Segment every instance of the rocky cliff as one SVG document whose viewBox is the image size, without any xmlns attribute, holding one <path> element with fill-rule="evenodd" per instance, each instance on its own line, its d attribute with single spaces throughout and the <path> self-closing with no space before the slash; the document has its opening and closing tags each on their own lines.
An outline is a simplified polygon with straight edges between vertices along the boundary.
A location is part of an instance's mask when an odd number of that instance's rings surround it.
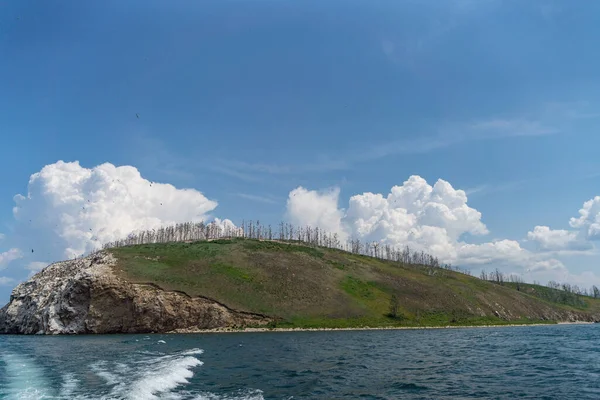
<svg viewBox="0 0 600 400">
<path fill-rule="evenodd" d="M 116 276 L 112 271 L 116 261 L 109 252 L 101 252 L 82 259 L 60 262 L 51 265 L 14 289 L 9 303 L 0 310 L 0 333 L 29 334 L 127 333 L 145 333 L 263 325 L 270 322 L 269 318 L 262 315 L 236 311 L 216 301 L 201 297 L 191 297 L 182 292 L 166 291 L 153 284 L 130 283 Z"/>
</svg>

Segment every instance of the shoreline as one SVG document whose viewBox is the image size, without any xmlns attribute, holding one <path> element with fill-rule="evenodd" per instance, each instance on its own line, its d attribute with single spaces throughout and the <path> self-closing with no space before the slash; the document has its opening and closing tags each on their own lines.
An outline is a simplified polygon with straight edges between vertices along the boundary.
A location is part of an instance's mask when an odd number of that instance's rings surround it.
<svg viewBox="0 0 600 400">
<path fill-rule="evenodd" d="M 561 322 L 543 323 L 521 324 L 482 325 L 473 325 L 455 326 L 451 325 L 445 326 L 423 326 L 389 327 L 362 327 L 340 328 L 255 328 L 238 328 L 192 329 L 180 329 L 173 331 L 167 332 L 164 334 L 188 334 L 211 333 L 253 333 L 276 332 L 313 332 L 336 331 L 369 331 L 392 330 L 418 330 L 441 329 L 458 329 L 481 328 L 521 327 L 538 326 L 569 325 L 584 325 L 595 324 L 595 322 L 583 321 L 576 321 L 574 322 Z"/>
</svg>

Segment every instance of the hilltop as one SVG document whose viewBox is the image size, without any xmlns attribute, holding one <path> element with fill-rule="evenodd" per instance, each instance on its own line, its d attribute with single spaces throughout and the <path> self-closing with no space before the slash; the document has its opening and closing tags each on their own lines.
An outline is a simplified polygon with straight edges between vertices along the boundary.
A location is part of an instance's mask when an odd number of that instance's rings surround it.
<svg viewBox="0 0 600 400">
<path fill-rule="evenodd" d="M 553 289 L 532 285 L 497 284 L 444 268 L 384 260 L 331 248 L 312 246 L 299 242 L 236 238 L 205 241 L 143 244 L 107 249 L 86 258 L 53 264 L 14 290 L 10 303 L 0 311 L 0 333 L 93 333 L 189 331 L 219 328 L 265 327 L 274 328 L 333 328 L 486 325 L 546 323 L 569 321 L 596 321 L 600 319 L 600 300 L 578 295 L 577 301 L 561 302 L 561 296 L 549 295 Z"/>
<path fill-rule="evenodd" d="M 177 290 L 192 296 L 204 296 L 226 304 L 234 309 L 267 315 L 274 318 L 273 326 L 296 327 L 415 326 L 468 325 L 585 320 L 592 320 L 600 311 L 600 300 L 582 296 L 577 306 L 550 301 L 548 296 L 539 295 L 554 290 L 537 285 L 521 284 L 517 291 L 514 284 L 501 285 L 481 280 L 459 272 L 431 266 L 389 261 L 330 248 L 310 246 L 300 242 L 245 239 L 220 240 L 185 243 L 149 244 L 123 247 L 110 250 L 118 259 L 116 274 L 131 282 L 151 282 L 166 290 Z M 392 294 L 398 298 L 398 311 L 396 319 L 389 316 Z"/>
</svg>

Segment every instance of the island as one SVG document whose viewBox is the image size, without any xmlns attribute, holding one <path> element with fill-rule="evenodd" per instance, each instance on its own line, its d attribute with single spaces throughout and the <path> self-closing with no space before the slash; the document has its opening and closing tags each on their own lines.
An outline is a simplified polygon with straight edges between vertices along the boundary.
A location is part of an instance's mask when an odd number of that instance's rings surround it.
<svg viewBox="0 0 600 400">
<path fill-rule="evenodd" d="M 312 245 L 305 242 L 240 238 L 138 244 L 107 248 L 84 257 L 52 264 L 15 288 L 8 304 L 0 310 L 0 334 L 78 334 L 145 333 L 297 329 L 400 328 L 503 325 L 569 322 L 600 322 L 600 299 L 527 283 L 494 282 L 441 266 L 374 257 L 330 247 Z"/>
</svg>

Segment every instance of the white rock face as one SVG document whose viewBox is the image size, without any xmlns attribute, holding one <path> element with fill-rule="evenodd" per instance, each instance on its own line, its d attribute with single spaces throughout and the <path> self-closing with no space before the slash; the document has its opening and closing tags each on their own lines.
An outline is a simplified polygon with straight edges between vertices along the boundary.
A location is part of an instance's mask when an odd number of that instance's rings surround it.
<svg viewBox="0 0 600 400">
<path fill-rule="evenodd" d="M 49 266 L 13 290 L 10 302 L 0 310 L 0 333 L 39 334 L 116 333 L 140 333 L 219 328 L 266 324 L 272 320 L 265 316 L 235 311 L 210 299 L 190 297 L 183 293 L 165 291 L 154 285 L 133 284 L 117 277 L 112 270 L 117 260 L 108 252 L 100 252 L 82 259 L 59 262 Z"/>
</svg>

